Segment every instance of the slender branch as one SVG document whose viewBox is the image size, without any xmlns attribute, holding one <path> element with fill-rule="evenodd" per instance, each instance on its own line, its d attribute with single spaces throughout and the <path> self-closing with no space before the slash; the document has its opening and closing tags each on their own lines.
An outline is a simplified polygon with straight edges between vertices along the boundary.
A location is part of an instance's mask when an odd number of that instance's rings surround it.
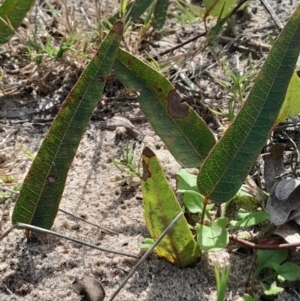
<svg viewBox="0 0 300 301">
<path fill-rule="evenodd" d="M 31 225 L 22 223 L 17 223 L 11 227 L 0 236 L 0 241 L 6 236 L 13 230 L 17 228 L 19 229 L 23 229 L 32 231 L 40 233 L 53 235 L 73 242 L 93 248 L 104 252 L 116 254 L 129 257 L 136 258 L 140 258 L 136 255 L 130 254 L 113 250 L 107 249 L 100 247 L 94 245 L 74 238 L 69 237 L 65 235 L 49 230 Z"/>
<path fill-rule="evenodd" d="M 96 227 L 106 232 L 117 235 L 121 233 L 119 233 L 117 232 L 109 229 L 105 227 L 99 225 L 92 222 L 89 222 L 89 221 L 82 218 L 62 209 L 58 209 L 59 211 L 63 213 L 71 216 L 74 217 L 74 218 L 79 220 Z"/>
<path fill-rule="evenodd" d="M 278 27 L 281 31 L 284 27 L 280 20 L 276 14 L 267 0 L 261 0 L 261 1 L 268 12 L 272 18 L 277 27 Z"/>
<path fill-rule="evenodd" d="M 19 194 L 19 191 L 16 191 L 3 186 L 0 186 L 0 190 L 6 191 L 9 192 L 13 194 Z"/>
<path fill-rule="evenodd" d="M 139 267 L 146 259 L 152 252 L 154 249 L 161 241 L 168 232 L 184 214 L 183 212 L 180 212 L 169 225 L 163 232 L 160 236 L 155 242 L 152 246 L 142 257 L 132 269 L 126 277 L 122 282 L 118 288 L 112 295 L 109 300 L 109 301 L 113 301 L 117 295 L 124 286 L 132 276 Z"/>
<path fill-rule="evenodd" d="M 185 41 L 166 50 L 160 53 L 156 56 L 154 56 L 154 59 L 158 59 L 160 57 L 165 55 L 194 41 L 206 35 L 208 31 L 206 28 L 205 32 L 200 33 L 193 37 Z M 243 4 L 247 2 L 249 0 L 240 0 L 239 2 L 234 8 L 229 15 L 225 16 L 220 22 L 219 25 L 220 27 L 224 25 L 228 18 L 235 14 L 240 8 Z M 205 14 L 204 19 L 205 29 L 206 27 L 206 22 L 205 22 L 208 13 Z"/>
<path fill-rule="evenodd" d="M 205 197 L 203 201 L 203 208 L 202 210 L 200 224 L 203 225 L 204 223 L 205 216 L 206 210 L 206 208 L 208 204 L 209 200 Z"/>
<path fill-rule="evenodd" d="M 231 235 L 229 238 L 230 240 L 245 246 L 253 249 L 270 250 L 289 249 L 293 248 L 300 247 L 300 242 L 292 243 L 278 244 L 274 245 L 262 244 L 256 244 L 236 237 Z"/>
</svg>

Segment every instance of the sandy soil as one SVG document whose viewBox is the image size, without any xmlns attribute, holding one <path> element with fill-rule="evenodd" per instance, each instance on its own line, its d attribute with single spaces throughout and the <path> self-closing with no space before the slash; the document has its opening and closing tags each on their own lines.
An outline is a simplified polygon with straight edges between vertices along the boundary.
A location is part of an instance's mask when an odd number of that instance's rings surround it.
<svg viewBox="0 0 300 301">
<path fill-rule="evenodd" d="M 93 119 L 90 123 L 83 137 L 70 171 L 61 204 L 61 208 L 85 219 L 120 233 L 113 235 L 59 212 L 52 230 L 104 247 L 140 256 L 144 253 L 136 245 L 148 236 L 143 215 L 143 204 L 140 186 L 138 182 L 122 178 L 122 174 L 111 164 L 111 158 L 121 160 L 129 137 L 119 128 L 112 130 L 101 129 L 97 120 L 104 120 L 106 111 L 108 116 L 119 115 L 130 118 L 141 115 L 138 103 L 133 100 L 115 103 L 106 95 Z M 100 282 L 104 288 L 107 300 L 137 261 L 136 259 L 102 252 L 61 239 L 44 235 L 34 236 L 28 242 L 21 230 L 14 230 L 0 244 L 0 300 L 75 300 L 83 299 L 72 290 L 72 284 L 76 277 L 80 278 L 84 275 L 91 275 Z M 225 250 L 217 253 L 203 254 L 200 261 L 192 267 L 181 270 L 158 258 L 154 254 L 141 266 L 115 300 L 121 301 L 144 300 L 158 301 L 185 300 L 191 301 L 202 300 L 216 301 L 216 294 L 213 267 L 216 262 L 222 265 L 232 264 L 227 300 L 237 300 L 235 296 L 243 294 L 246 281 L 252 267 L 253 255 L 230 252 Z M 32 153 L 36 152 L 51 123 L 41 119 L 33 120 L 27 113 L 31 110 L 36 110 L 36 103 L 43 104 L 46 98 L 56 97 L 58 104 L 65 97 L 66 89 L 71 87 L 81 70 L 79 67 L 74 74 L 68 74 L 64 87 L 59 87 L 43 96 L 26 95 L 24 99 L 4 97 L 0 98 L 0 158 L 6 171 L 16 176 L 17 182 L 21 182 L 30 166 L 31 162 L 20 149 L 20 145 L 26 146 Z M 260 1 L 250 1 L 251 18 L 238 28 L 249 38 L 268 44 L 268 35 L 274 31 L 274 23 L 263 7 Z M 138 152 L 146 145 L 153 149 L 159 158 L 170 182 L 175 185 L 174 175 L 180 168 L 155 134 L 147 122 L 135 123 L 136 129 L 145 136 L 142 142 L 136 141 Z M 220 105 L 216 96 L 217 88 L 212 84 L 209 76 L 202 76 L 197 83 L 203 88 L 201 100 L 208 104 L 213 101 L 216 105 Z M 296 5 L 296 1 L 270 1 L 278 16 L 284 24 Z M 1 230 L 7 229 L 11 224 L 9 217 L 15 203 L 15 198 L 10 198 L 0 204 Z M 289 289 L 276 300 L 300 300 L 297 291 Z M 258 54 L 257 61 L 266 55 L 267 51 L 257 50 Z M 206 52 L 203 56 L 205 61 L 211 56 Z M 212 68 L 211 72 L 223 73 Z M 86 2 L 86 11 L 91 7 Z M 230 56 L 230 52 L 223 55 Z M 70 64 L 68 72 L 72 69 Z"/>
</svg>

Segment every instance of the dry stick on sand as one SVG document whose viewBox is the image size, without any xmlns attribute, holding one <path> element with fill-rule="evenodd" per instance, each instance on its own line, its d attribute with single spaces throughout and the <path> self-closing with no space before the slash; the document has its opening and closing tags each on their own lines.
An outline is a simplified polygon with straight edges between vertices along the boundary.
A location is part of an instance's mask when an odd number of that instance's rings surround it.
<svg viewBox="0 0 300 301">
<path fill-rule="evenodd" d="M 257 249 L 262 250 L 273 250 L 286 249 L 290 249 L 300 247 L 300 242 L 291 243 L 281 244 L 272 245 L 270 244 L 257 244 L 246 240 L 240 239 L 232 235 L 232 236 L 229 237 L 230 240 L 240 244 L 246 247 L 251 248 L 257 250 Z"/>
<path fill-rule="evenodd" d="M 69 215 L 76 219 L 77 219 L 91 225 L 96 227 L 104 231 L 105 232 L 116 235 L 121 234 L 117 232 L 109 229 L 105 227 L 99 225 L 89 221 L 77 216 L 70 212 L 66 211 L 62 209 L 59 209 L 57 210 L 67 215 Z M 21 192 L 13 190 L 6 187 L 0 186 L 0 190 L 7 191 L 13 194 L 18 194 Z"/>
<path fill-rule="evenodd" d="M 104 232 L 108 232 L 108 233 L 116 235 L 121 234 L 117 232 L 109 229 L 107 228 L 94 223 L 77 216 L 72 213 L 66 211 L 62 209 L 58 209 L 59 211 L 63 213 L 71 216 L 74 217 L 74 218 L 79 220 L 96 227 L 104 231 Z"/>
<path fill-rule="evenodd" d="M 112 253 L 129 257 L 136 258 L 140 258 L 136 255 L 130 254 L 113 250 L 103 248 L 81 241 L 53 231 L 23 223 L 17 223 L 11 227 L 0 236 L 0 241 L 9 234 L 9 233 L 15 229 L 23 229 L 28 230 L 39 233 L 52 235 L 83 245 L 99 250 L 105 252 Z"/>
<path fill-rule="evenodd" d="M 261 1 L 268 12 L 271 16 L 274 22 L 281 31 L 284 27 L 280 20 L 270 5 L 267 0 L 261 0 Z"/>
<path fill-rule="evenodd" d="M 110 298 L 109 301 L 113 301 L 117 295 L 124 286 L 133 275 L 135 272 L 139 267 L 146 259 L 152 252 L 154 249 L 161 241 L 164 237 L 172 228 L 181 217 L 182 217 L 184 213 L 182 210 L 174 219 L 155 242 L 152 246 L 142 257 L 132 269 L 127 276 L 122 282 L 118 288 L 113 294 Z"/>
<path fill-rule="evenodd" d="M 200 33 L 193 37 L 185 41 L 166 50 L 153 57 L 154 60 L 156 60 L 165 55 L 171 52 L 184 46 L 185 45 L 190 43 L 202 37 L 207 35 L 207 30 L 204 32 Z M 240 0 L 233 10 L 231 12 L 229 15 L 222 19 L 219 25 L 222 26 L 225 22 L 225 21 L 239 10 L 242 5 L 248 1 L 249 0 Z"/>
</svg>

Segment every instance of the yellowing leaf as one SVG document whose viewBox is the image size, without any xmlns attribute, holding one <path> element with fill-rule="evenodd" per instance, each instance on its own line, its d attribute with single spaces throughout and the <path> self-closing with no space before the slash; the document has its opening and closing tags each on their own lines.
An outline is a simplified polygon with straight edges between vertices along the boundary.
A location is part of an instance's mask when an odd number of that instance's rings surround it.
<svg viewBox="0 0 300 301">
<path fill-rule="evenodd" d="M 142 158 L 143 167 L 142 186 L 142 190 L 144 202 L 144 211 L 147 227 L 153 239 L 156 240 L 167 227 L 181 211 L 181 208 L 172 189 L 169 185 L 167 181 L 156 156 L 147 146 L 143 151 Z M 185 217 L 181 217 L 172 229 L 164 238 L 156 248 L 157 255 L 161 257 L 181 268 L 185 267 L 194 263 L 200 257 L 200 250 L 190 230 Z"/>
<path fill-rule="evenodd" d="M 204 5 L 208 15 L 214 16 L 215 17 L 223 17 L 227 15 L 235 5 L 237 1 L 235 0 L 204 0 Z"/>
<path fill-rule="evenodd" d="M 293 117 L 299 114 L 300 112 L 300 78 L 296 75 L 298 74 L 294 73 L 289 84 L 285 99 L 277 119 L 276 124 L 280 122 L 282 122 L 289 118 Z"/>
</svg>

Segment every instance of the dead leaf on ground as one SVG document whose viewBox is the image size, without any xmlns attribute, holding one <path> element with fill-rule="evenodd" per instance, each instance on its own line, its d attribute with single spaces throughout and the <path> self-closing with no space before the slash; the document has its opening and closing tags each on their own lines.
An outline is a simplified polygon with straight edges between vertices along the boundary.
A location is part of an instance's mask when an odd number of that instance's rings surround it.
<svg viewBox="0 0 300 301">
<path fill-rule="evenodd" d="M 300 242 L 300 226 L 294 222 L 292 221 L 291 221 L 275 229 L 273 232 L 275 234 L 282 237 L 287 243 L 295 243 Z M 299 248 L 300 247 L 296 248 L 299 249 Z"/>
<path fill-rule="evenodd" d="M 264 174 L 265 184 L 268 192 L 270 192 L 276 181 L 278 181 L 279 180 L 275 178 L 279 176 L 285 171 L 283 159 L 284 148 L 285 148 L 284 144 L 274 144 L 270 149 L 269 154 L 265 156 L 264 157 L 264 163 L 265 161 L 264 170 Z"/>
<path fill-rule="evenodd" d="M 300 179 L 285 179 L 279 181 L 274 184 L 271 190 L 267 203 L 266 207 L 266 211 L 270 213 L 270 221 L 274 224 L 278 226 L 283 224 L 289 221 L 293 220 L 299 224 L 300 224 Z"/>
<path fill-rule="evenodd" d="M 84 275 L 82 279 L 80 280 L 76 277 L 72 285 L 72 289 L 78 294 L 82 296 L 82 300 L 85 301 L 103 301 L 105 297 L 105 292 L 102 286 L 99 281 L 98 281 L 93 277 Z"/>
</svg>

